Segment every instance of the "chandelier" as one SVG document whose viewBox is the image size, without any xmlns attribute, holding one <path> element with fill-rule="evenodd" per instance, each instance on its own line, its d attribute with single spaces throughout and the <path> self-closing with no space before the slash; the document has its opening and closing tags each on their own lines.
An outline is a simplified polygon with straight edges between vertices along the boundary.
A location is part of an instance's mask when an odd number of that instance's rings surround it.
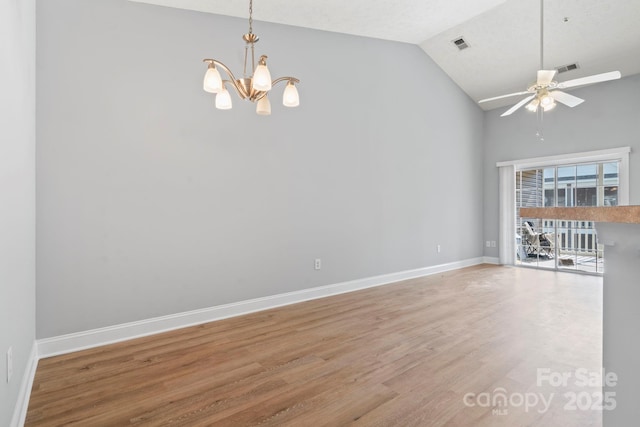
<svg viewBox="0 0 640 427">
<path fill-rule="evenodd" d="M 215 59 L 203 59 L 208 66 L 204 79 L 203 88 L 207 92 L 216 94 L 215 101 L 216 108 L 223 110 L 232 109 L 232 101 L 227 86 L 231 85 L 241 99 L 257 103 L 256 112 L 260 115 L 271 115 L 271 107 L 268 95 L 274 85 L 280 82 L 287 82 L 283 96 L 283 105 L 287 107 L 297 107 L 299 103 L 299 96 L 295 84 L 300 82 L 296 77 L 281 77 L 272 81 L 266 62 L 267 56 L 261 55 L 256 68 L 254 45 L 259 41 L 259 37 L 253 33 L 252 26 L 253 0 L 249 1 L 249 32 L 242 37 L 245 42 L 245 49 L 243 78 L 237 79 L 226 65 Z M 250 47 L 251 53 L 251 77 L 247 72 L 247 65 Z M 230 79 L 223 80 L 217 67 L 223 69 Z"/>
</svg>

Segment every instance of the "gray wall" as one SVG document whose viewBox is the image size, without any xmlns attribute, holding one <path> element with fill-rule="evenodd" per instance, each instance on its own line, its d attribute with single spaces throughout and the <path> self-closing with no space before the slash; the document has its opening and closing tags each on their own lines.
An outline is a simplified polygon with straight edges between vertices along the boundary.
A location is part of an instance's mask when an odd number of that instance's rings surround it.
<svg viewBox="0 0 640 427">
<path fill-rule="evenodd" d="M 272 117 L 257 117 L 253 105 L 234 98 L 233 111 L 215 111 L 212 96 L 202 91 L 203 58 L 213 56 L 240 72 L 246 20 L 111 0 L 38 1 L 38 89 L 37 218 L 38 245 L 37 336 L 42 338 L 322 285 L 482 256 L 482 159 L 483 113 L 417 46 L 256 22 L 253 30 L 262 37 L 256 52 L 268 54 L 272 76 L 293 75 L 301 78 L 299 109 L 284 109 L 280 100 L 283 87 L 274 89 Z M 312 259 L 323 259 L 323 269 L 315 272 Z"/>
<path fill-rule="evenodd" d="M 1 0 L 0 5 L 0 362 L 0 425 L 5 426 L 9 425 L 35 335 L 35 105 L 35 0 Z M 6 379 L 6 353 L 9 347 L 13 348 L 14 372 L 10 384 Z"/>
<path fill-rule="evenodd" d="M 484 222 L 485 240 L 498 240 L 499 223 L 498 218 L 498 170 L 495 162 L 589 151 L 628 146 L 632 148 L 630 156 L 630 204 L 640 204 L 640 104 L 638 100 L 640 93 L 640 75 L 634 75 L 620 80 L 598 84 L 570 92 L 586 100 L 583 104 L 573 108 L 559 106 L 551 113 L 545 115 L 543 126 L 545 141 L 541 142 L 536 137 L 537 121 L 534 115 L 523 109 L 508 117 L 499 117 L 508 107 L 486 112 L 484 124 Z M 498 257 L 498 248 L 485 248 L 485 256 Z"/>
<path fill-rule="evenodd" d="M 640 323 L 640 311 L 637 304 L 640 299 L 640 288 L 637 281 L 640 276 L 640 255 L 638 241 L 640 230 L 640 224 L 597 223 L 596 227 L 599 237 L 606 242 L 615 242 L 615 245 L 606 245 L 606 273 L 603 280 L 603 367 L 606 372 L 614 372 L 619 380 L 614 384 L 605 384 L 603 392 L 614 393 L 616 402 L 615 410 L 611 411 L 607 410 L 603 411 L 603 425 L 607 427 L 614 426 L 635 426 L 640 415 L 640 408 L 637 403 L 638 389 L 640 382 L 640 371 L 637 355 L 640 351 L 640 343 L 637 338 L 637 328 Z"/>
</svg>

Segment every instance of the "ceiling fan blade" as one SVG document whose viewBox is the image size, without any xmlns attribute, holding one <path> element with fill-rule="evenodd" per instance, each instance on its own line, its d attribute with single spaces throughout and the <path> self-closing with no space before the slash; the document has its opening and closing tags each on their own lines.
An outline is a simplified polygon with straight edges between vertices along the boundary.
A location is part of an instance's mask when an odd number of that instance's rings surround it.
<svg viewBox="0 0 640 427">
<path fill-rule="evenodd" d="M 556 73 L 556 70 L 539 70 L 537 73 L 537 85 L 542 86 L 547 86 L 552 82 L 554 77 Z"/>
<path fill-rule="evenodd" d="M 510 115 L 517 110 L 534 98 L 537 95 L 535 94 L 532 95 L 523 99 L 501 115 L 501 117 L 504 117 Z"/>
<path fill-rule="evenodd" d="M 575 107 L 585 101 L 582 99 L 567 93 L 559 91 L 553 91 L 549 93 L 555 100 L 569 107 Z"/>
<path fill-rule="evenodd" d="M 525 91 L 521 91 L 523 92 L 519 92 L 498 96 L 494 97 L 480 100 L 478 103 L 482 103 L 496 100 L 520 95 L 528 94 L 531 92 Z"/>
<path fill-rule="evenodd" d="M 589 84 L 602 82 L 621 78 L 621 73 L 618 71 L 611 71 L 613 72 L 608 72 L 585 77 L 571 80 L 559 83 L 557 87 L 561 89 L 574 87 L 577 86 Z"/>
</svg>

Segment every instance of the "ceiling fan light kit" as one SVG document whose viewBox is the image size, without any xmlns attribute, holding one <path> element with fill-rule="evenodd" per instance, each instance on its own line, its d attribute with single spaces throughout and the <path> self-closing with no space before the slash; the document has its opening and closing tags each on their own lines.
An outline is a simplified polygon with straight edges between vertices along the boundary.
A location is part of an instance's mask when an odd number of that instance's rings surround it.
<svg viewBox="0 0 640 427">
<path fill-rule="evenodd" d="M 545 112 L 549 111 L 555 107 L 556 103 L 553 97 L 549 93 L 547 89 L 543 89 L 545 90 L 541 90 L 537 98 L 527 105 L 527 107 L 535 105 L 536 107 L 536 111 L 538 107 L 543 109 Z"/>
<path fill-rule="evenodd" d="M 608 72 L 575 79 L 563 82 L 558 82 L 554 80 L 557 70 L 544 70 L 544 53 L 543 49 L 544 41 L 544 0 L 540 0 L 540 69 L 537 73 L 537 77 L 536 82 L 525 91 L 508 94 L 480 100 L 479 103 L 483 103 L 500 99 L 516 96 L 525 95 L 529 95 L 506 111 L 500 117 L 508 116 L 512 114 L 520 108 L 524 106 L 528 111 L 541 114 L 549 111 L 556 107 L 557 103 L 561 103 L 569 107 L 574 107 L 585 101 L 582 99 L 559 90 L 557 89 L 567 89 L 579 86 L 613 80 L 621 78 L 621 73 L 617 71 Z"/>
<path fill-rule="evenodd" d="M 249 2 L 249 32 L 242 37 L 245 42 L 244 75 L 242 79 L 236 79 L 230 69 L 223 63 L 215 59 L 206 59 L 202 61 L 208 64 L 203 83 L 204 91 L 216 94 L 215 103 L 217 109 L 227 110 L 232 108 L 232 99 L 225 85 L 231 85 L 241 99 L 256 103 L 256 114 L 261 115 L 271 115 L 271 105 L 267 95 L 278 82 L 287 82 L 283 96 L 283 105 L 287 107 L 299 107 L 299 95 L 295 84 L 299 83 L 298 79 L 290 76 L 278 78 L 272 81 L 270 72 L 267 66 L 268 57 L 264 55 L 260 56 L 257 68 L 255 64 L 255 43 L 259 42 L 259 37 L 252 32 L 252 14 L 253 10 L 252 5 L 253 0 Z M 249 47 L 251 51 L 251 77 L 247 72 L 247 64 L 249 56 Z M 217 68 L 222 68 L 230 79 L 224 80 Z"/>
</svg>

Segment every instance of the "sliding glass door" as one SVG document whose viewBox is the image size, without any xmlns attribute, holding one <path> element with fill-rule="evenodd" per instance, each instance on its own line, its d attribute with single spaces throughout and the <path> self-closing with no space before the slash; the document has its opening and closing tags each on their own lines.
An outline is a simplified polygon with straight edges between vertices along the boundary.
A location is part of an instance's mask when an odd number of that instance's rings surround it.
<svg viewBox="0 0 640 427">
<path fill-rule="evenodd" d="M 618 193 L 620 182 L 620 165 L 618 161 L 604 162 L 544 167 L 516 171 L 516 228 L 517 264 L 543 268 L 599 273 L 604 272 L 604 255 L 602 245 L 598 245 L 593 222 L 587 221 L 556 221 L 549 219 L 520 218 L 520 207 L 563 207 L 586 206 L 618 206 Z"/>
</svg>

